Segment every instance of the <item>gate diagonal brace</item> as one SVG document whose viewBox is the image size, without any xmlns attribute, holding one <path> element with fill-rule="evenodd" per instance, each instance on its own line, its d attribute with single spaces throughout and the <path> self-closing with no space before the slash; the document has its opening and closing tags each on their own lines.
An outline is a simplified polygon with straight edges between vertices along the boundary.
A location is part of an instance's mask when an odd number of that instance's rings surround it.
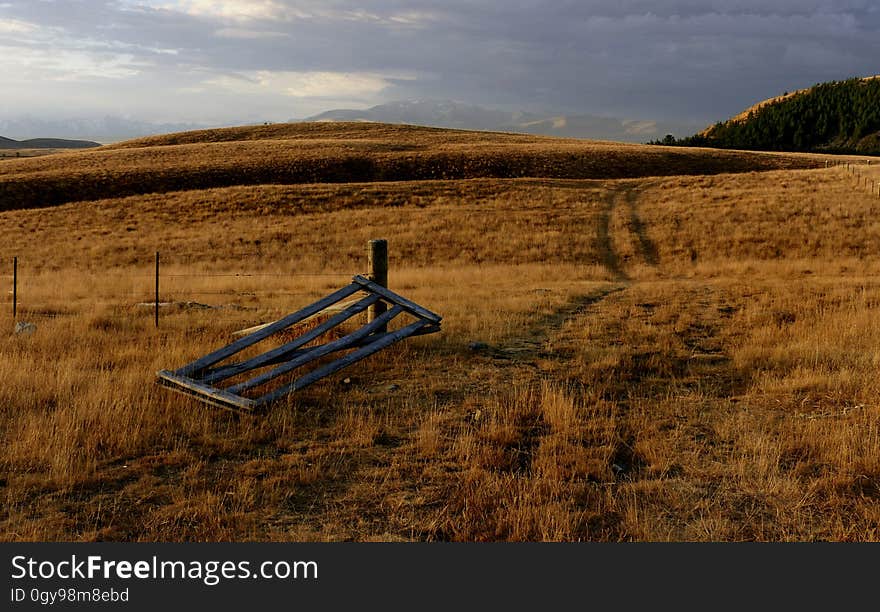
<svg viewBox="0 0 880 612">
<path fill-rule="evenodd" d="M 211 405 L 252 414 L 279 400 L 406 338 L 440 332 L 442 317 L 370 280 L 362 275 L 355 275 L 351 284 L 336 291 L 300 310 L 264 326 L 176 370 L 161 370 L 157 372 L 158 382 L 162 385 Z M 337 312 L 333 316 L 282 345 L 236 363 L 220 364 L 234 355 L 295 325 L 325 312 Z M 314 346 L 305 346 L 375 304 L 386 304 L 385 311 L 367 324 L 336 339 Z M 349 352 L 331 361 L 324 363 L 288 382 L 254 397 L 245 396 L 244 392 L 254 390 L 286 374 L 331 354 L 345 350 Z M 415 320 L 394 331 L 388 331 L 388 324 L 402 313 Z M 217 386 L 223 381 L 244 374 L 252 375 L 248 379 L 226 387 Z M 338 305 L 341 301 L 359 292 L 367 296 Z"/>
</svg>

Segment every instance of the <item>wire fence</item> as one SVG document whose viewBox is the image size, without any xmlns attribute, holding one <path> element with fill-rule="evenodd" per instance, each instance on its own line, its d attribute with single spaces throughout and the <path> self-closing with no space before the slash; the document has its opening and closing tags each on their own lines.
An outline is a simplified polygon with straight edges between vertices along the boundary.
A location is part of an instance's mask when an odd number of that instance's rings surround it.
<svg viewBox="0 0 880 612">
<path fill-rule="evenodd" d="M 155 325 L 159 326 L 161 312 L 171 306 L 181 306 L 185 308 L 209 308 L 213 311 L 233 313 L 278 305 L 267 298 L 290 298 L 314 296 L 326 289 L 326 285 L 295 283 L 297 279 L 337 281 L 350 278 L 355 274 L 337 271 L 303 272 L 264 272 L 259 270 L 179 272 L 179 264 L 171 264 L 172 272 L 165 273 L 158 252 L 152 273 L 139 271 L 127 272 L 88 270 L 56 272 L 28 269 L 27 262 L 15 256 L 10 267 L 12 274 L 0 274 L 9 291 L 0 291 L 0 302 L 15 321 L 24 318 L 55 318 L 78 314 L 77 308 L 58 305 L 103 302 L 117 307 L 115 316 L 132 316 L 125 307 L 151 307 L 154 311 Z M 199 304 L 195 300 L 225 297 L 224 304 Z M 250 281 L 282 281 L 271 286 L 255 287 Z M 76 287 L 63 286 L 64 278 L 76 277 Z M 203 286 L 214 284 L 221 280 L 221 287 Z"/>
<path fill-rule="evenodd" d="M 839 167 L 844 169 L 855 181 L 855 185 L 866 190 L 880 198 L 880 174 L 876 173 L 870 174 L 862 172 L 862 169 L 867 167 L 873 171 L 878 166 L 872 163 L 872 160 L 865 160 L 860 163 L 847 162 L 836 160 L 832 162 L 826 159 L 826 167 Z"/>
<path fill-rule="evenodd" d="M 123 274 L 91 269 L 74 273 L 80 282 L 91 281 L 91 287 L 81 287 L 78 292 L 85 292 L 123 305 L 152 306 L 157 327 L 161 309 L 176 303 L 191 303 L 197 298 L 225 296 L 233 300 L 269 298 L 288 298 L 313 296 L 325 288 L 296 287 L 296 279 L 325 279 L 334 281 L 351 278 L 355 272 L 343 272 L 334 270 L 312 271 L 266 271 L 253 269 L 191 272 L 179 271 L 181 264 L 162 265 L 160 253 L 156 253 L 155 266 L 152 272 L 127 272 Z M 52 296 L 51 285 L 58 283 L 51 273 L 41 270 L 35 272 L 27 269 L 27 263 L 16 256 L 11 263 L 11 274 L 4 273 L 0 275 L 10 289 L 0 292 L 0 303 L 16 319 L 21 315 L 42 317 L 67 316 L 75 313 L 45 305 L 62 299 L 59 295 Z M 880 170 L 880 165 L 868 159 L 858 162 L 828 159 L 825 163 L 826 168 L 838 167 L 846 171 L 856 185 L 880 197 Z M 198 281 L 244 281 L 249 280 L 288 279 L 292 282 L 283 286 L 261 287 L 228 285 L 221 288 L 199 286 Z M 236 252 L 237 257 L 258 262 L 266 253 L 256 252 Z M 100 295 L 97 284 L 112 285 L 109 294 Z M 542 209 L 524 207 L 512 211 L 533 213 Z M 482 207 L 468 207 L 469 212 L 485 212 Z M 34 280 L 43 287 L 35 292 Z M 36 293 L 41 295 L 39 299 L 32 299 Z M 143 268 L 149 268 L 146 259 Z M 167 266 L 172 270 L 165 272 Z"/>
</svg>

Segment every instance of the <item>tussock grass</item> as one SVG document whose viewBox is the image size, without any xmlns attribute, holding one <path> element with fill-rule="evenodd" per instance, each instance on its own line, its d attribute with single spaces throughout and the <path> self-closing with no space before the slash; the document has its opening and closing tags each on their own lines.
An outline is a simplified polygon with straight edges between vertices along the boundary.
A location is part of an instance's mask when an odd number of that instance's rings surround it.
<svg viewBox="0 0 880 612">
<path fill-rule="evenodd" d="M 5 540 L 877 540 L 880 446 L 878 391 L 880 272 L 876 233 L 877 199 L 838 168 L 614 180 L 483 179 L 305 185 L 252 185 L 142 195 L 0 213 L 0 260 L 20 256 L 20 317 L 38 324 L 34 336 L 13 336 L 5 289 L 0 314 L 0 437 L 0 529 Z M 177 367 L 229 341 L 233 331 L 289 313 L 364 271 L 366 239 L 387 237 L 391 252 L 390 287 L 444 316 L 443 333 L 403 342 L 278 404 L 262 418 L 241 417 L 209 408 L 155 385 L 155 370 Z M 155 330 L 151 310 L 136 303 L 151 300 L 153 250 L 163 257 L 162 300 L 203 303 L 219 308 L 168 307 Z M 181 135 L 111 150 L 187 147 Z M 487 148 L 517 136 L 485 135 Z M 236 130 L 211 137 L 238 143 Z M 362 127 L 336 126 L 360 138 Z"/>
<path fill-rule="evenodd" d="M 855 181 L 839 167 L 815 172 L 750 174 L 735 177 L 728 175 L 660 180 L 648 187 L 640 199 L 638 213 L 662 260 L 688 268 L 705 260 L 713 269 L 726 261 L 739 265 L 745 260 L 770 261 L 804 259 L 845 262 L 871 259 L 880 247 L 880 197 L 854 185 Z"/>
</svg>

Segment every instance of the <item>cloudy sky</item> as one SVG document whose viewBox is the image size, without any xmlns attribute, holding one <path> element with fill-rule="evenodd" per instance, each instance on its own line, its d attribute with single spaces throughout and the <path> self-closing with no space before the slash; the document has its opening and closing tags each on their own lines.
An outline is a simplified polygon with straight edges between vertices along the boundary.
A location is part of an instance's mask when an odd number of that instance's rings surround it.
<svg viewBox="0 0 880 612">
<path fill-rule="evenodd" d="M 759 99 L 823 81 L 880 73 L 880 2 L 876 0 L 537 0 L 185 0 L 0 0 L 0 119 L 26 115 L 50 118 L 118 115 L 150 121 L 211 123 L 288 120 L 339 107 L 362 108 L 391 100 L 438 98 L 505 109 L 600 114 L 624 118 L 705 121 L 726 118 Z"/>
</svg>

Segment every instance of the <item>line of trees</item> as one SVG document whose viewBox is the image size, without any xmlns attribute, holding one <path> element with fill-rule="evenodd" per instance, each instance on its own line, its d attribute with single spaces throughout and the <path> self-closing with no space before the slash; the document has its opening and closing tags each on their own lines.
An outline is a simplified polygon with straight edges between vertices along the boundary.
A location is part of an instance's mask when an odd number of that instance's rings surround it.
<svg viewBox="0 0 880 612">
<path fill-rule="evenodd" d="M 880 155 L 880 79 L 853 79 L 820 84 L 808 90 L 769 104 L 751 112 L 745 120 L 720 122 L 702 134 L 677 139 L 670 135 L 648 144 L 763 150 L 869 154 Z"/>
</svg>

